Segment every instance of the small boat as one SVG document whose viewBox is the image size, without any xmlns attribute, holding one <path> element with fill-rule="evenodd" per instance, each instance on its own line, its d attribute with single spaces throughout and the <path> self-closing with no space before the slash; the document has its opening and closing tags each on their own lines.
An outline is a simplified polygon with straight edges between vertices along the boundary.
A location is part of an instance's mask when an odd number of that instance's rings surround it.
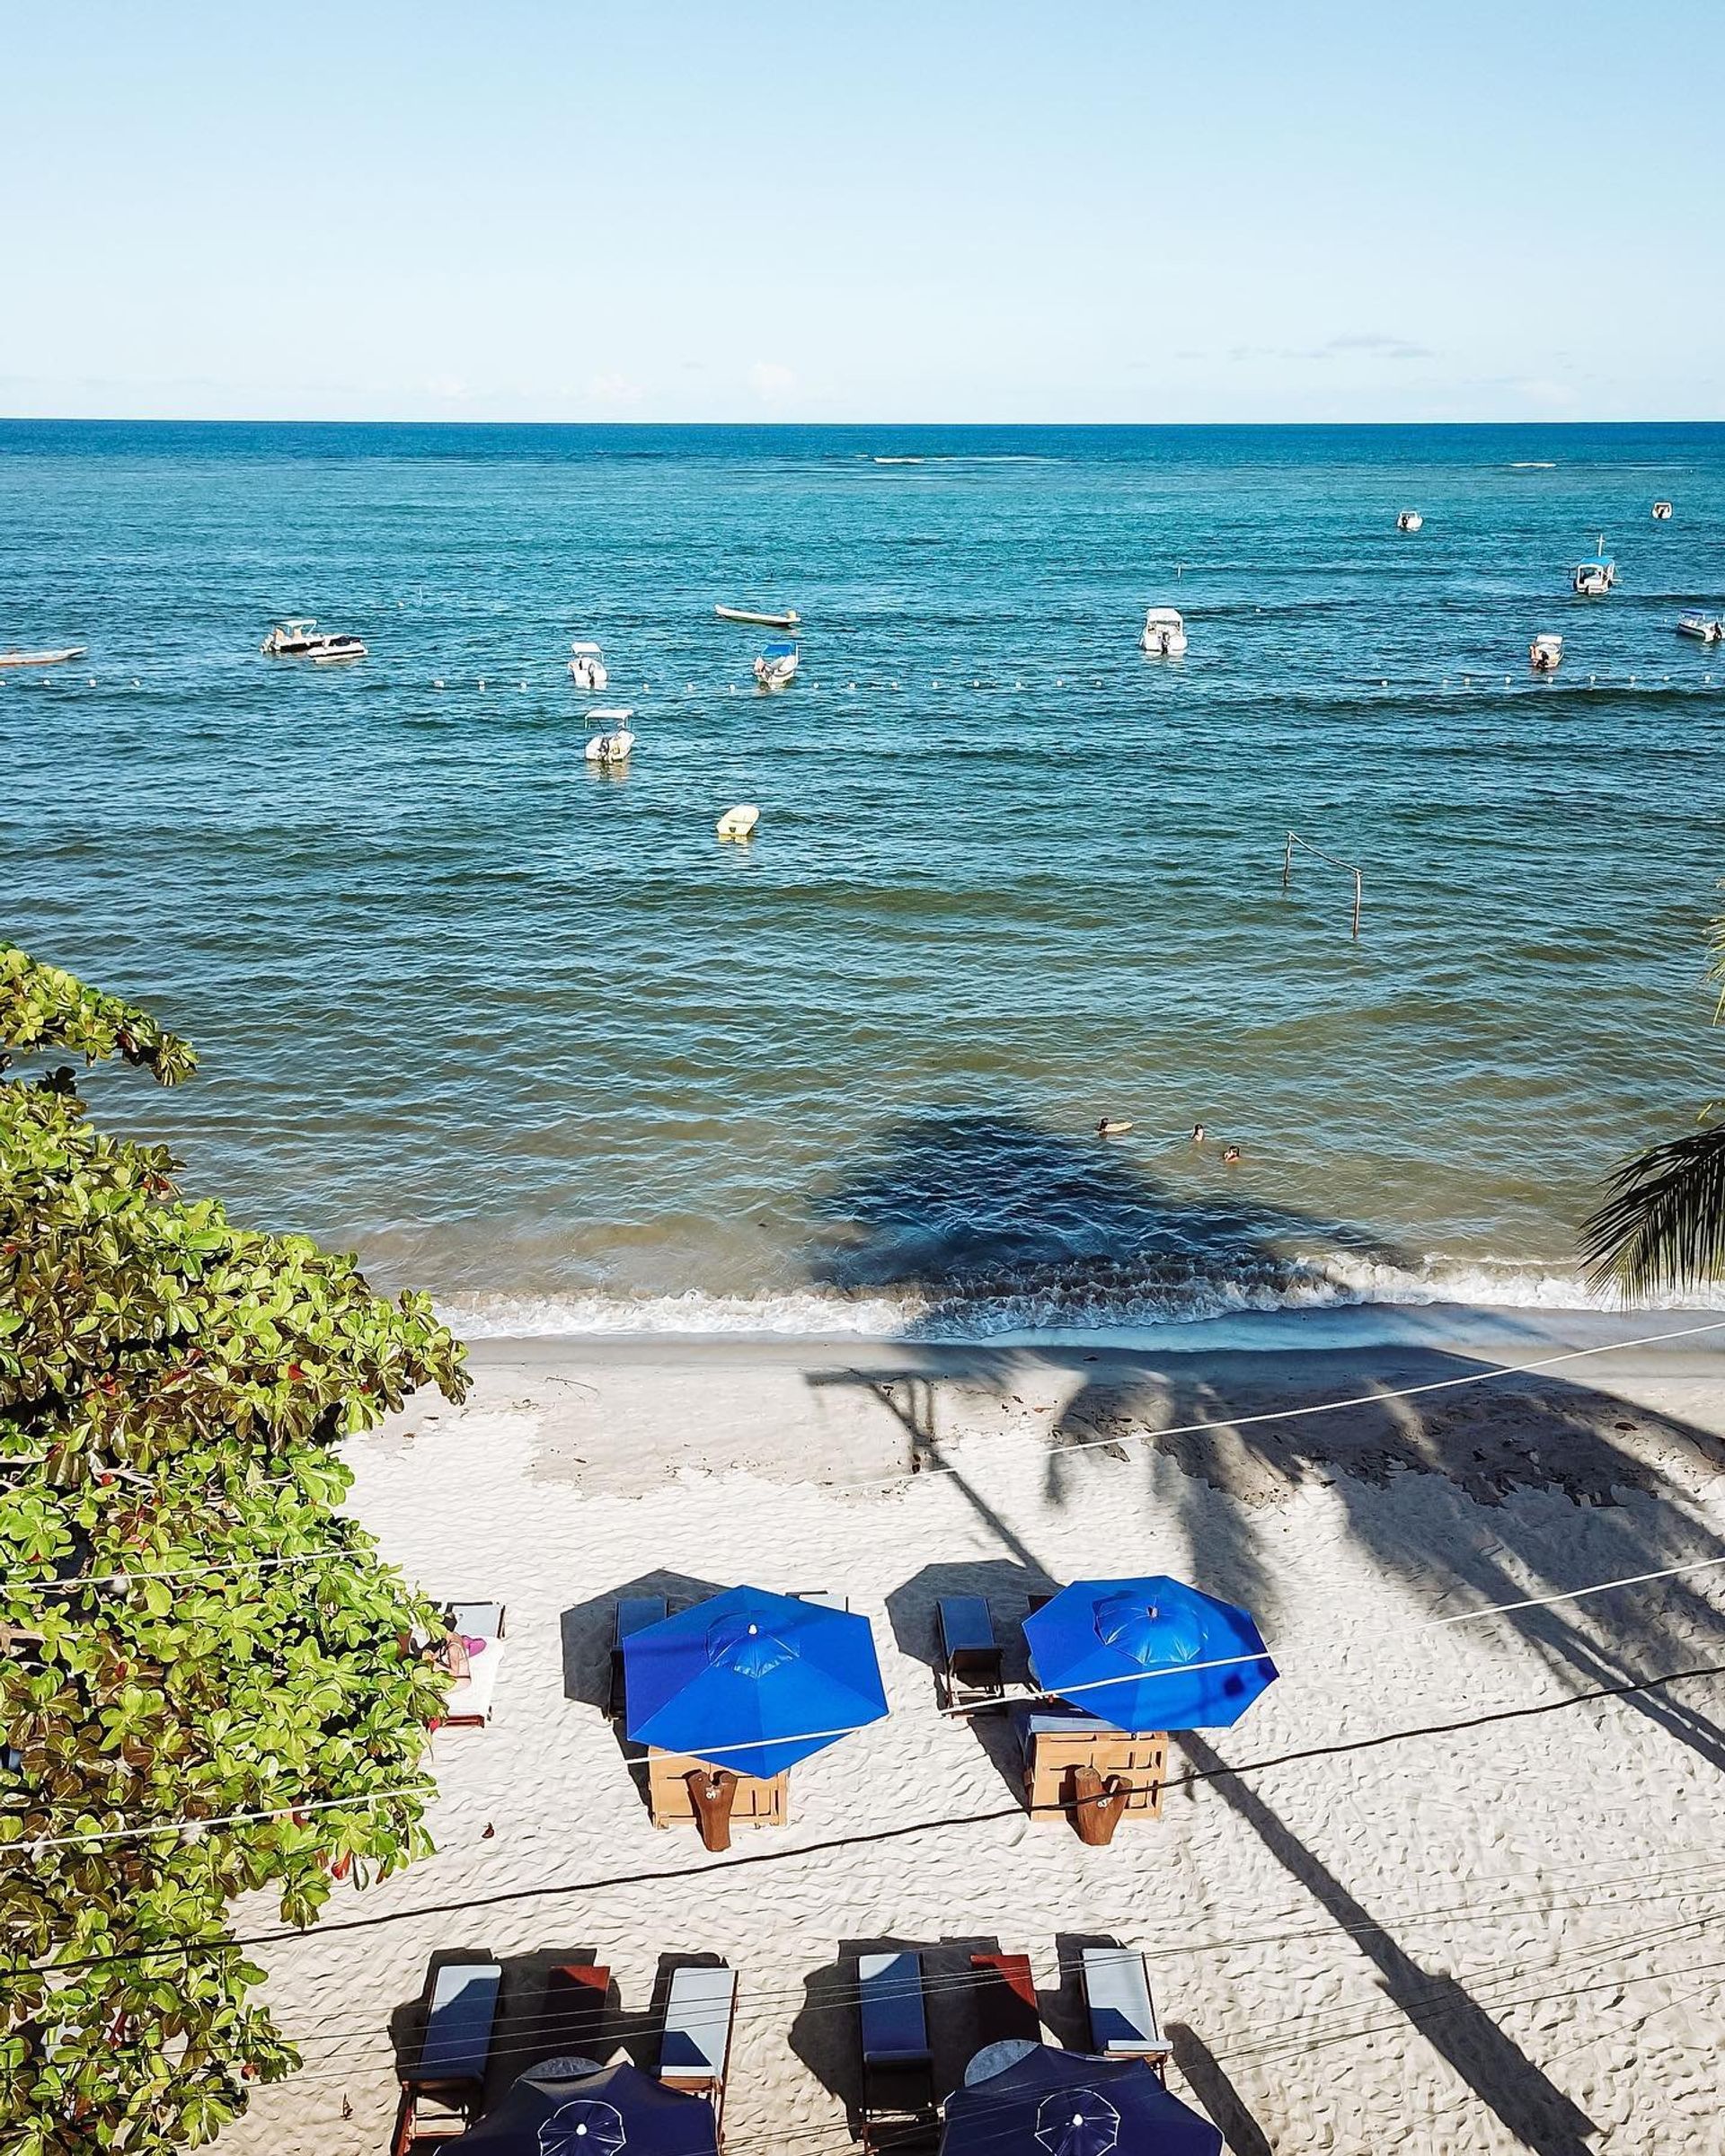
<svg viewBox="0 0 1725 2156">
<path fill-rule="evenodd" d="M 587 692 L 602 692 L 607 685 L 608 674 L 603 661 L 600 645 L 590 641 L 575 641 L 571 644 L 571 656 L 568 664 L 568 671 L 576 687 Z"/>
<path fill-rule="evenodd" d="M 1529 647 L 1529 659 L 1534 671 L 1541 673 L 1553 673 L 1562 661 L 1563 640 L 1560 633 L 1544 632 L 1535 636 Z"/>
<path fill-rule="evenodd" d="M 1603 554 L 1603 535 L 1599 542 L 1600 552 L 1596 558 L 1578 564 L 1572 573 L 1572 590 L 1579 596 L 1605 596 L 1614 588 L 1615 579 L 1614 563 Z"/>
<path fill-rule="evenodd" d="M 37 650 L 11 649 L 0 652 L 0 667 L 9 668 L 53 666 L 83 658 L 86 655 L 86 647 L 69 647 L 61 649 Z"/>
<path fill-rule="evenodd" d="M 367 656 L 367 648 L 357 636 L 336 632 L 319 632 L 314 619 L 298 618 L 284 621 L 269 633 L 260 649 L 268 656 L 306 657 L 321 661 L 358 658 Z"/>
<path fill-rule="evenodd" d="M 1670 520 L 1673 515 L 1673 503 L 1668 499 L 1659 499 L 1652 504 L 1651 514 L 1654 520 L 1662 521 Z"/>
<path fill-rule="evenodd" d="M 1141 649 L 1147 654 L 1171 657 L 1182 655 L 1186 651 L 1188 641 L 1182 618 L 1179 611 L 1172 607 L 1161 606 L 1147 609 L 1140 639 Z"/>
<path fill-rule="evenodd" d="M 799 649 L 795 642 L 788 640 L 777 640 L 769 642 L 754 662 L 753 670 L 756 680 L 765 690 L 776 690 L 786 686 L 795 676 L 799 661 Z"/>
<path fill-rule="evenodd" d="M 717 835 L 721 840 L 745 840 L 752 835 L 759 819 L 759 808 L 750 804 L 742 804 L 730 809 L 718 818 L 715 827 Z"/>
<path fill-rule="evenodd" d="M 714 614 L 722 620 L 784 630 L 792 630 L 800 626 L 800 616 L 794 610 L 779 613 L 761 612 L 716 605 Z"/>
<path fill-rule="evenodd" d="M 607 722 L 603 730 L 597 733 L 587 742 L 584 752 L 585 760 L 592 764 L 615 767 L 627 762 L 637 736 L 629 727 L 634 714 L 631 709 L 594 709 L 588 715 L 588 723 Z"/>
<path fill-rule="evenodd" d="M 1420 512 L 1411 509 L 1404 509 L 1396 517 L 1396 529 L 1404 533 L 1417 532 L 1422 528 L 1423 517 Z"/>
<path fill-rule="evenodd" d="M 1690 609 L 1681 615 L 1676 625 L 1678 633 L 1709 644 L 1725 641 L 1725 619 L 1708 615 L 1703 609 Z"/>
</svg>

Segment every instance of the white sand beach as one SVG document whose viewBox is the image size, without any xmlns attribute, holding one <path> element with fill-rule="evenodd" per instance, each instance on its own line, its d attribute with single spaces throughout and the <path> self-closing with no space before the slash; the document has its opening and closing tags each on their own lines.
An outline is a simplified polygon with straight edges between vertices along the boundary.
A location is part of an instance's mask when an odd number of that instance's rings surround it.
<svg viewBox="0 0 1725 2156">
<path fill-rule="evenodd" d="M 507 1967 L 492 2096 L 531 2058 L 543 1971 L 559 1960 L 607 1963 L 626 2015 L 617 2034 L 650 2066 L 650 2001 L 662 1956 L 718 1953 L 741 1978 L 724 2126 L 730 2153 L 845 2151 L 857 2047 L 840 1962 L 873 1941 L 918 1945 L 935 1980 L 989 1947 L 1029 1953 L 1054 2040 L 1082 2039 L 1075 1950 L 1100 1939 L 1145 1948 L 1175 2054 L 1170 2085 L 1210 2112 L 1234 2151 L 1641 2156 L 1719 2145 L 1720 1779 L 1725 1769 L 1725 1680 L 1710 1675 L 1581 1704 L 1577 1695 L 1725 1659 L 1725 1568 L 1439 1629 L 1436 1619 L 1721 1556 L 1725 1365 L 1710 1339 L 1693 1350 L 1629 1353 L 1347 1411 L 1238 1427 L 1228 1418 L 1468 1374 L 1481 1360 L 1433 1345 L 1211 1356 L 818 1343 L 486 1342 L 464 1409 L 432 1399 L 352 1451 L 355 1508 L 407 1570 L 438 1595 L 504 1600 L 509 1630 L 491 1727 L 438 1735 L 437 1855 L 364 1895 L 339 1895 L 322 1930 L 256 1949 L 305 2071 L 257 2097 L 223 2147 L 278 2156 L 380 2156 L 395 2111 L 393 2045 L 436 1950 L 484 1949 Z M 983 1592 L 1010 1641 L 1030 1592 L 1082 1576 L 1168 1571 L 1253 1610 L 1284 1674 L 1234 1729 L 1174 1742 L 1171 1771 L 1205 1772 L 1102 1849 L 1022 1812 L 1004 1723 L 942 1719 L 930 1670 L 936 1595 Z M 787 1827 L 739 1832 L 728 1855 L 652 1826 L 601 1710 L 614 1601 L 631 1588 L 686 1594 L 735 1582 L 842 1592 L 873 1621 L 891 1716 L 793 1770 Z M 942 2088 L 964 2064 L 963 1993 L 934 1989 L 930 2020 Z M 243 1907 L 244 1935 L 279 1931 L 272 1910 Z"/>
</svg>

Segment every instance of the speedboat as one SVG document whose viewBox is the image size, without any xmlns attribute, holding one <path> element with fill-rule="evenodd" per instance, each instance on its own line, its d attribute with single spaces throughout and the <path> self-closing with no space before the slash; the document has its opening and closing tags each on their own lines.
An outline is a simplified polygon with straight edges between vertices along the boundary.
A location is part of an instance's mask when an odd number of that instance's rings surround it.
<svg viewBox="0 0 1725 2156">
<path fill-rule="evenodd" d="M 318 632 L 315 621 L 308 618 L 285 620 L 269 633 L 260 649 L 268 656 L 306 657 L 317 660 L 359 658 L 367 656 L 367 648 L 358 637 L 344 633 Z"/>
<path fill-rule="evenodd" d="M 52 666 L 81 658 L 86 655 L 86 647 L 71 647 L 52 649 L 27 650 L 15 649 L 0 652 L 0 667 L 8 668 Z"/>
<path fill-rule="evenodd" d="M 1418 532 L 1422 526 L 1423 519 L 1421 513 L 1412 509 L 1403 509 L 1396 517 L 1396 530 L 1405 533 Z"/>
<path fill-rule="evenodd" d="M 1690 609 L 1682 614 L 1677 623 L 1677 632 L 1709 644 L 1725 641 L 1725 619 L 1708 615 L 1703 609 Z"/>
<path fill-rule="evenodd" d="M 1155 656 L 1181 656 L 1186 651 L 1188 640 L 1182 618 L 1179 611 L 1172 607 L 1150 607 L 1146 612 L 1140 641 L 1141 648 L 1146 653 Z"/>
<path fill-rule="evenodd" d="M 588 713 L 588 723 L 606 721 L 605 728 L 587 742 L 584 753 L 586 762 L 600 765 L 617 766 L 627 761 L 637 737 L 629 726 L 633 715 L 632 710 L 598 708 Z"/>
<path fill-rule="evenodd" d="M 1579 596 L 1604 596 L 1613 588 L 1615 580 L 1614 563 L 1604 555 L 1602 536 L 1599 554 L 1595 558 L 1578 564 L 1572 573 L 1572 590 Z"/>
<path fill-rule="evenodd" d="M 1669 520 L 1673 515 L 1673 503 L 1668 499 L 1659 499 L 1652 504 L 1651 514 L 1654 520 L 1663 521 Z"/>
<path fill-rule="evenodd" d="M 784 630 L 792 630 L 800 626 L 800 615 L 793 610 L 779 613 L 761 612 L 716 605 L 714 611 L 719 618 L 733 622 Z"/>
<path fill-rule="evenodd" d="M 761 654 L 754 660 L 753 670 L 756 680 L 765 690 L 778 690 L 788 685 L 795 676 L 799 661 L 799 649 L 795 642 L 787 639 L 769 641 Z"/>
<path fill-rule="evenodd" d="M 1554 672 L 1561 662 L 1564 641 L 1560 633 L 1544 632 L 1535 636 L 1529 647 L 1529 659 L 1534 671 L 1543 673 Z"/>
<path fill-rule="evenodd" d="M 575 641 L 571 644 L 571 655 L 567 667 L 575 687 L 587 692 L 602 692 L 607 685 L 608 674 L 603 661 L 600 645 L 590 641 Z"/>
<path fill-rule="evenodd" d="M 746 840 L 751 836 L 759 820 L 759 808 L 754 804 L 740 804 L 728 810 L 718 818 L 714 827 L 720 839 Z"/>
</svg>

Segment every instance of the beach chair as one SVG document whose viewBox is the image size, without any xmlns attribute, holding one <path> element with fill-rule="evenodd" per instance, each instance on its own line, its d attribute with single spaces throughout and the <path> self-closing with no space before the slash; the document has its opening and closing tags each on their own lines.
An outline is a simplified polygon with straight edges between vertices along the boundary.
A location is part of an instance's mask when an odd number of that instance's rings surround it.
<svg viewBox="0 0 1725 2156">
<path fill-rule="evenodd" d="M 848 1598 L 845 1595 L 822 1590 L 793 1591 L 792 1598 L 847 1614 L 850 1609 Z"/>
<path fill-rule="evenodd" d="M 931 2138 L 937 2120 L 932 2059 L 924 2009 L 921 1956 L 915 1952 L 862 1954 L 858 1959 L 856 1975 L 862 2072 L 862 2144 L 865 2152 L 917 2147 Z"/>
<path fill-rule="evenodd" d="M 415 2063 L 399 2073 L 403 2091 L 394 2147 L 399 2153 L 420 2140 L 456 2137 L 474 2121 L 482 2097 L 500 1992 L 502 1970 L 495 1962 L 448 1962 L 437 1969 Z"/>
<path fill-rule="evenodd" d="M 1082 1954 L 1083 1984 L 1090 2024 L 1092 2050 L 1105 2058 L 1143 2058 L 1163 2077 L 1172 2051 L 1161 2030 L 1153 1999 L 1146 1959 L 1142 1951 L 1116 1948 L 1085 1948 Z"/>
<path fill-rule="evenodd" d="M 658 2078 L 668 2087 L 703 2097 L 711 2103 L 721 2137 L 723 2100 L 737 1999 L 737 1971 L 723 1966 L 683 1966 L 673 1971 L 666 2007 Z"/>
<path fill-rule="evenodd" d="M 984 1701 L 1004 1702 L 1005 1694 L 1002 1655 L 986 1602 L 978 1595 L 942 1597 L 936 1604 L 936 1621 L 941 1660 L 939 1673 L 942 1705 L 970 1704 Z"/>
<path fill-rule="evenodd" d="M 973 2049 L 979 2050 L 1005 2042 L 1039 2043 L 1041 2037 L 1041 2019 L 1029 1957 L 1016 1954 L 986 1953 L 972 1955 Z"/>
<path fill-rule="evenodd" d="M 626 1712 L 625 1669 L 623 1643 L 626 1639 L 665 1619 L 668 1612 L 666 1598 L 661 1595 L 644 1595 L 620 1598 L 615 1609 L 614 1639 L 610 1651 L 610 1670 L 606 1715 L 612 1722 L 624 1722 Z"/>
<path fill-rule="evenodd" d="M 450 1631 L 466 1643 L 462 1659 L 464 1665 L 451 1689 L 442 1719 L 444 1727 L 484 1727 L 491 1718 L 498 1671 L 503 1654 L 506 1606 L 498 1603 L 457 1603 L 450 1604 Z"/>
</svg>

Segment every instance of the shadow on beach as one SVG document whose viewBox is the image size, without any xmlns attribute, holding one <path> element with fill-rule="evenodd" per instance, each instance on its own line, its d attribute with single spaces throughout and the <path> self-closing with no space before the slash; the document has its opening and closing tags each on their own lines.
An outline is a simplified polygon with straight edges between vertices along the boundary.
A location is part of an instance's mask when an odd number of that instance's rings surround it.
<svg viewBox="0 0 1725 2156">
<path fill-rule="evenodd" d="M 942 1471 L 1002 1552 L 970 1563 L 976 1587 L 1003 1577 L 1016 1604 L 1056 1572 L 984 1491 L 988 1445 L 977 1401 L 991 1397 L 1021 1411 L 1003 1425 L 1022 1440 L 1028 1411 L 1048 1445 L 1041 1495 L 1052 1506 L 1100 1505 L 1119 1518 L 1119 1571 L 1144 1569 L 1130 1531 L 1140 1503 L 1185 1535 L 1190 1578 L 1275 1622 L 1278 1595 L 1266 1551 L 1294 1498 L 1316 1484 L 1334 1492 L 1352 1535 L 1384 1573 L 1421 1592 L 1434 1615 L 1528 1600 L 1719 1558 L 1722 1548 L 1696 1511 L 1694 1491 L 1725 1465 L 1725 1444 L 1706 1429 L 1553 1373 L 1513 1374 L 1473 1383 L 1497 1366 L 1484 1358 L 1405 1340 L 1363 1348 L 1206 1353 L 1110 1343 L 1108 1321 L 1146 1322 L 1158 1295 L 1188 1300 L 1218 1277 L 1254 1288 L 1287 1280 L 1287 1250 L 1346 1250 L 1396 1263 L 1397 1254 L 1363 1231 L 1278 1212 L 1245 1196 L 1183 1197 L 1101 1140 L 1063 1137 L 1013 1114 L 950 1114 L 913 1119 L 816 1201 L 828 1229 L 814 1268 L 832 1286 L 898 1290 L 923 1311 L 883 1356 L 808 1371 L 809 1384 L 867 1387 L 901 1434 L 906 1472 Z M 1595 2126 L 1457 1983 L 1421 1968 L 1253 1789 L 1226 1776 L 1210 1785 L 1276 1860 L 1355 1940 L 1389 2000 L 1505 2125 L 1539 2156 L 1583 2156 Z M 1532 1652 L 1579 1692 L 1725 1659 L 1725 1613 L 1685 1579 L 1668 1579 L 1495 1618 L 1504 1652 Z M 1725 1769 L 1725 1729 L 1670 1689 L 1627 1692 L 1619 1704 L 1715 1769 Z M 1191 2032 L 1181 2031 L 1181 2063 L 1243 2152 L 1268 2147 L 1240 2093 Z M 933 1566 L 889 1598 L 899 1645 L 927 1660 L 933 1597 L 968 1583 Z M 989 1338 L 986 1330 L 1015 1310 L 1018 1329 L 1072 1329 L 1034 1346 Z M 1183 1739 L 1195 1765 L 1222 1765 L 1199 1737 Z M 1405 1481 L 1409 1503 L 1384 1501 Z"/>
</svg>

